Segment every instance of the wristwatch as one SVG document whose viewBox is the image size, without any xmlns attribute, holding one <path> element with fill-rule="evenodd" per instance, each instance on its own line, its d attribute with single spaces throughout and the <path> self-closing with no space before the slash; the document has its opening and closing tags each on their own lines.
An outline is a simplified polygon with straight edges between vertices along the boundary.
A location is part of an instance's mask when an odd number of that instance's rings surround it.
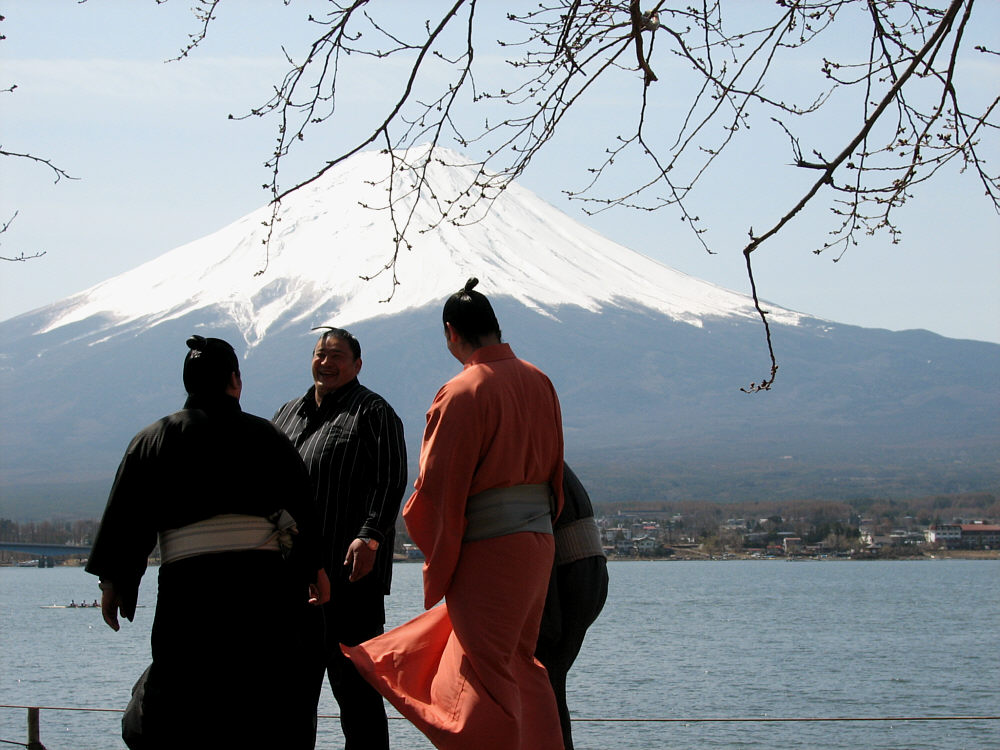
<svg viewBox="0 0 1000 750">
<path fill-rule="evenodd" d="M 378 550 L 380 545 L 378 541 L 370 538 L 364 537 L 357 537 L 363 542 L 364 542 L 369 549 L 374 552 Z"/>
</svg>

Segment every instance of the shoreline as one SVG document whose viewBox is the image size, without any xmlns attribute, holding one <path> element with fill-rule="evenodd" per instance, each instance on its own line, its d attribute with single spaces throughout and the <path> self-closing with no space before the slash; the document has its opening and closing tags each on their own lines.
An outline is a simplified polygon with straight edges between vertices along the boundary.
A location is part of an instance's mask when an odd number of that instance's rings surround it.
<svg viewBox="0 0 1000 750">
<path fill-rule="evenodd" d="M 608 562 L 691 562 L 695 561 L 708 562 L 752 561 L 767 562 L 840 562 L 895 561 L 987 560 L 1000 560 L 1000 550 L 944 550 L 929 553 L 859 556 L 855 557 L 802 555 L 762 557 L 743 553 L 728 553 L 724 556 L 715 556 L 687 551 L 682 555 L 662 556 L 621 556 L 611 555 L 607 557 Z M 83 559 L 70 558 L 60 562 L 57 567 L 82 567 L 85 563 Z M 393 563 L 422 563 L 423 559 L 407 557 L 401 554 L 394 555 Z M 0 563 L 0 567 L 36 567 L 11 561 Z M 151 559 L 148 563 L 148 567 L 157 567 L 159 560 Z"/>
<path fill-rule="evenodd" d="M 611 555 L 607 556 L 608 562 L 729 562 L 733 561 L 788 562 L 857 562 L 880 561 L 929 561 L 952 560 L 1000 560 L 1000 550 L 944 550 L 931 553 L 880 556 L 876 555 L 851 557 L 843 556 L 822 556 L 803 555 L 763 557 L 742 553 L 727 553 L 725 557 L 687 553 L 681 555 L 663 556 L 621 556 Z M 422 563 L 423 559 L 406 557 L 398 555 L 394 558 L 393 563 Z"/>
<path fill-rule="evenodd" d="M 1000 550 L 943 550 L 930 553 L 854 556 L 826 556 L 802 555 L 761 557 L 742 553 L 728 553 L 724 556 L 716 556 L 686 553 L 682 555 L 664 556 L 618 556 L 612 555 L 607 557 L 609 562 L 653 561 L 676 562 L 706 561 L 711 562 L 752 561 L 771 562 L 775 561 L 794 562 L 816 561 L 821 562 L 910 561 L 971 560 L 1000 560 Z"/>
</svg>

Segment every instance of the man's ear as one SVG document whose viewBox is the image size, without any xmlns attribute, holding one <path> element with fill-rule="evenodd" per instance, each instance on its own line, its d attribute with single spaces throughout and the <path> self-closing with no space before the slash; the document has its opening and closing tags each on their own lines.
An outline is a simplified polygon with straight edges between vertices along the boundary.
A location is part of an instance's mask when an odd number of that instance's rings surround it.
<svg viewBox="0 0 1000 750">
<path fill-rule="evenodd" d="M 460 338 L 459 334 L 453 326 L 450 323 L 446 322 L 444 323 L 445 329 L 445 333 L 447 340 L 453 343 L 457 342 Z"/>
<path fill-rule="evenodd" d="M 230 381 L 226 389 L 227 394 L 239 399 L 242 391 L 242 381 L 240 375 L 234 371 L 230 375 Z"/>
</svg>

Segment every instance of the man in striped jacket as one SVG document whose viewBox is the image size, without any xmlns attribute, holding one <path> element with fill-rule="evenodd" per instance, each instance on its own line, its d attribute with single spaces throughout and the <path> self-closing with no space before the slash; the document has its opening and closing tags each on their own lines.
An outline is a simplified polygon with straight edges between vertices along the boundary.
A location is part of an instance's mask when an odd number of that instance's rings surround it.
<svg viewBox="0 0 1000 750">
<path fill-rule="evenodd" d="M 312 479 L 317 507 L 323 530 L 324 566 L 331 581 L 331 599 L 322 609 L 322 624 L 317 623 L 317 641 L 322 641 L 315 679 L 315 698 L 318 704 L 325 672 L 339 706 L 347 750 L 388 749 L 388 731 L 383 699 L 358 673 L 340 651 L 340 643 L 353 646 L 384 632 L 384 596 L 389 593 L 396 519 L 406 484 L 406 455 L 402 423 L 390 405 L 382 397 L 360 384 L 357 377 L 362 367 L 361 348 L 356 338 L 346 330 L 331 327 L 317 340 L 312 359 L 313 384 L 305 395 L 282 405 L 272 420 L 296 445 Z"/>
</svg>

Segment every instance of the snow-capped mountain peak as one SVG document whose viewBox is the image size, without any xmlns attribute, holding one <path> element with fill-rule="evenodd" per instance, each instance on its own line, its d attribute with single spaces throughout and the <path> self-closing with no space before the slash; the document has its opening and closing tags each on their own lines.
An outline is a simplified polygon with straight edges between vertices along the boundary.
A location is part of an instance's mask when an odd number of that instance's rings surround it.
<svg viewBox="0 0 1000 750">
<path fill-rule="evenodd" d="M 687 276 L 602 237 L 518 185 L 512 184 L 478 215 L 459 224 L 440 220 L 439 206 L 457 200 L 475 180 L 476 169 L 455 152 L 437 148 L 426 169 L 427 185 L 410 221 L 407 246 L 401 244 L 394 268 L 386 270 L 396 251 L 394 226 L 387 208 L 389 155 L 378 151 L 360 153 L 283 200 L 268 250 L 264 245 L 271 209 L 267 205 L 223 228 L 64 300 L 40 333 L 97 316 L 105 318 L 107 329 L 133 324 L 151 326 L 208 307 L 222 307 L 239 325 L 248 346 L 252 348 L 281 319 L 311 325 L 346 325 L 442 301 L 473 275 L 481 279 L 479 289 L 490 296 L 509 295 L 531 308 L 553 315 L 564 304 L 594 311 L 607 307 L 642 306 L 699 327 L 706 317 L 757 317 L 750 298 Z M 393 195 L 402 197 L 397 217 L 406 217 L 413 200 L 414 173 L 403 169 L 393 174 Z M 774 307 L 772 320 L 796 325 L 800 315 Z"/>
</svg>

